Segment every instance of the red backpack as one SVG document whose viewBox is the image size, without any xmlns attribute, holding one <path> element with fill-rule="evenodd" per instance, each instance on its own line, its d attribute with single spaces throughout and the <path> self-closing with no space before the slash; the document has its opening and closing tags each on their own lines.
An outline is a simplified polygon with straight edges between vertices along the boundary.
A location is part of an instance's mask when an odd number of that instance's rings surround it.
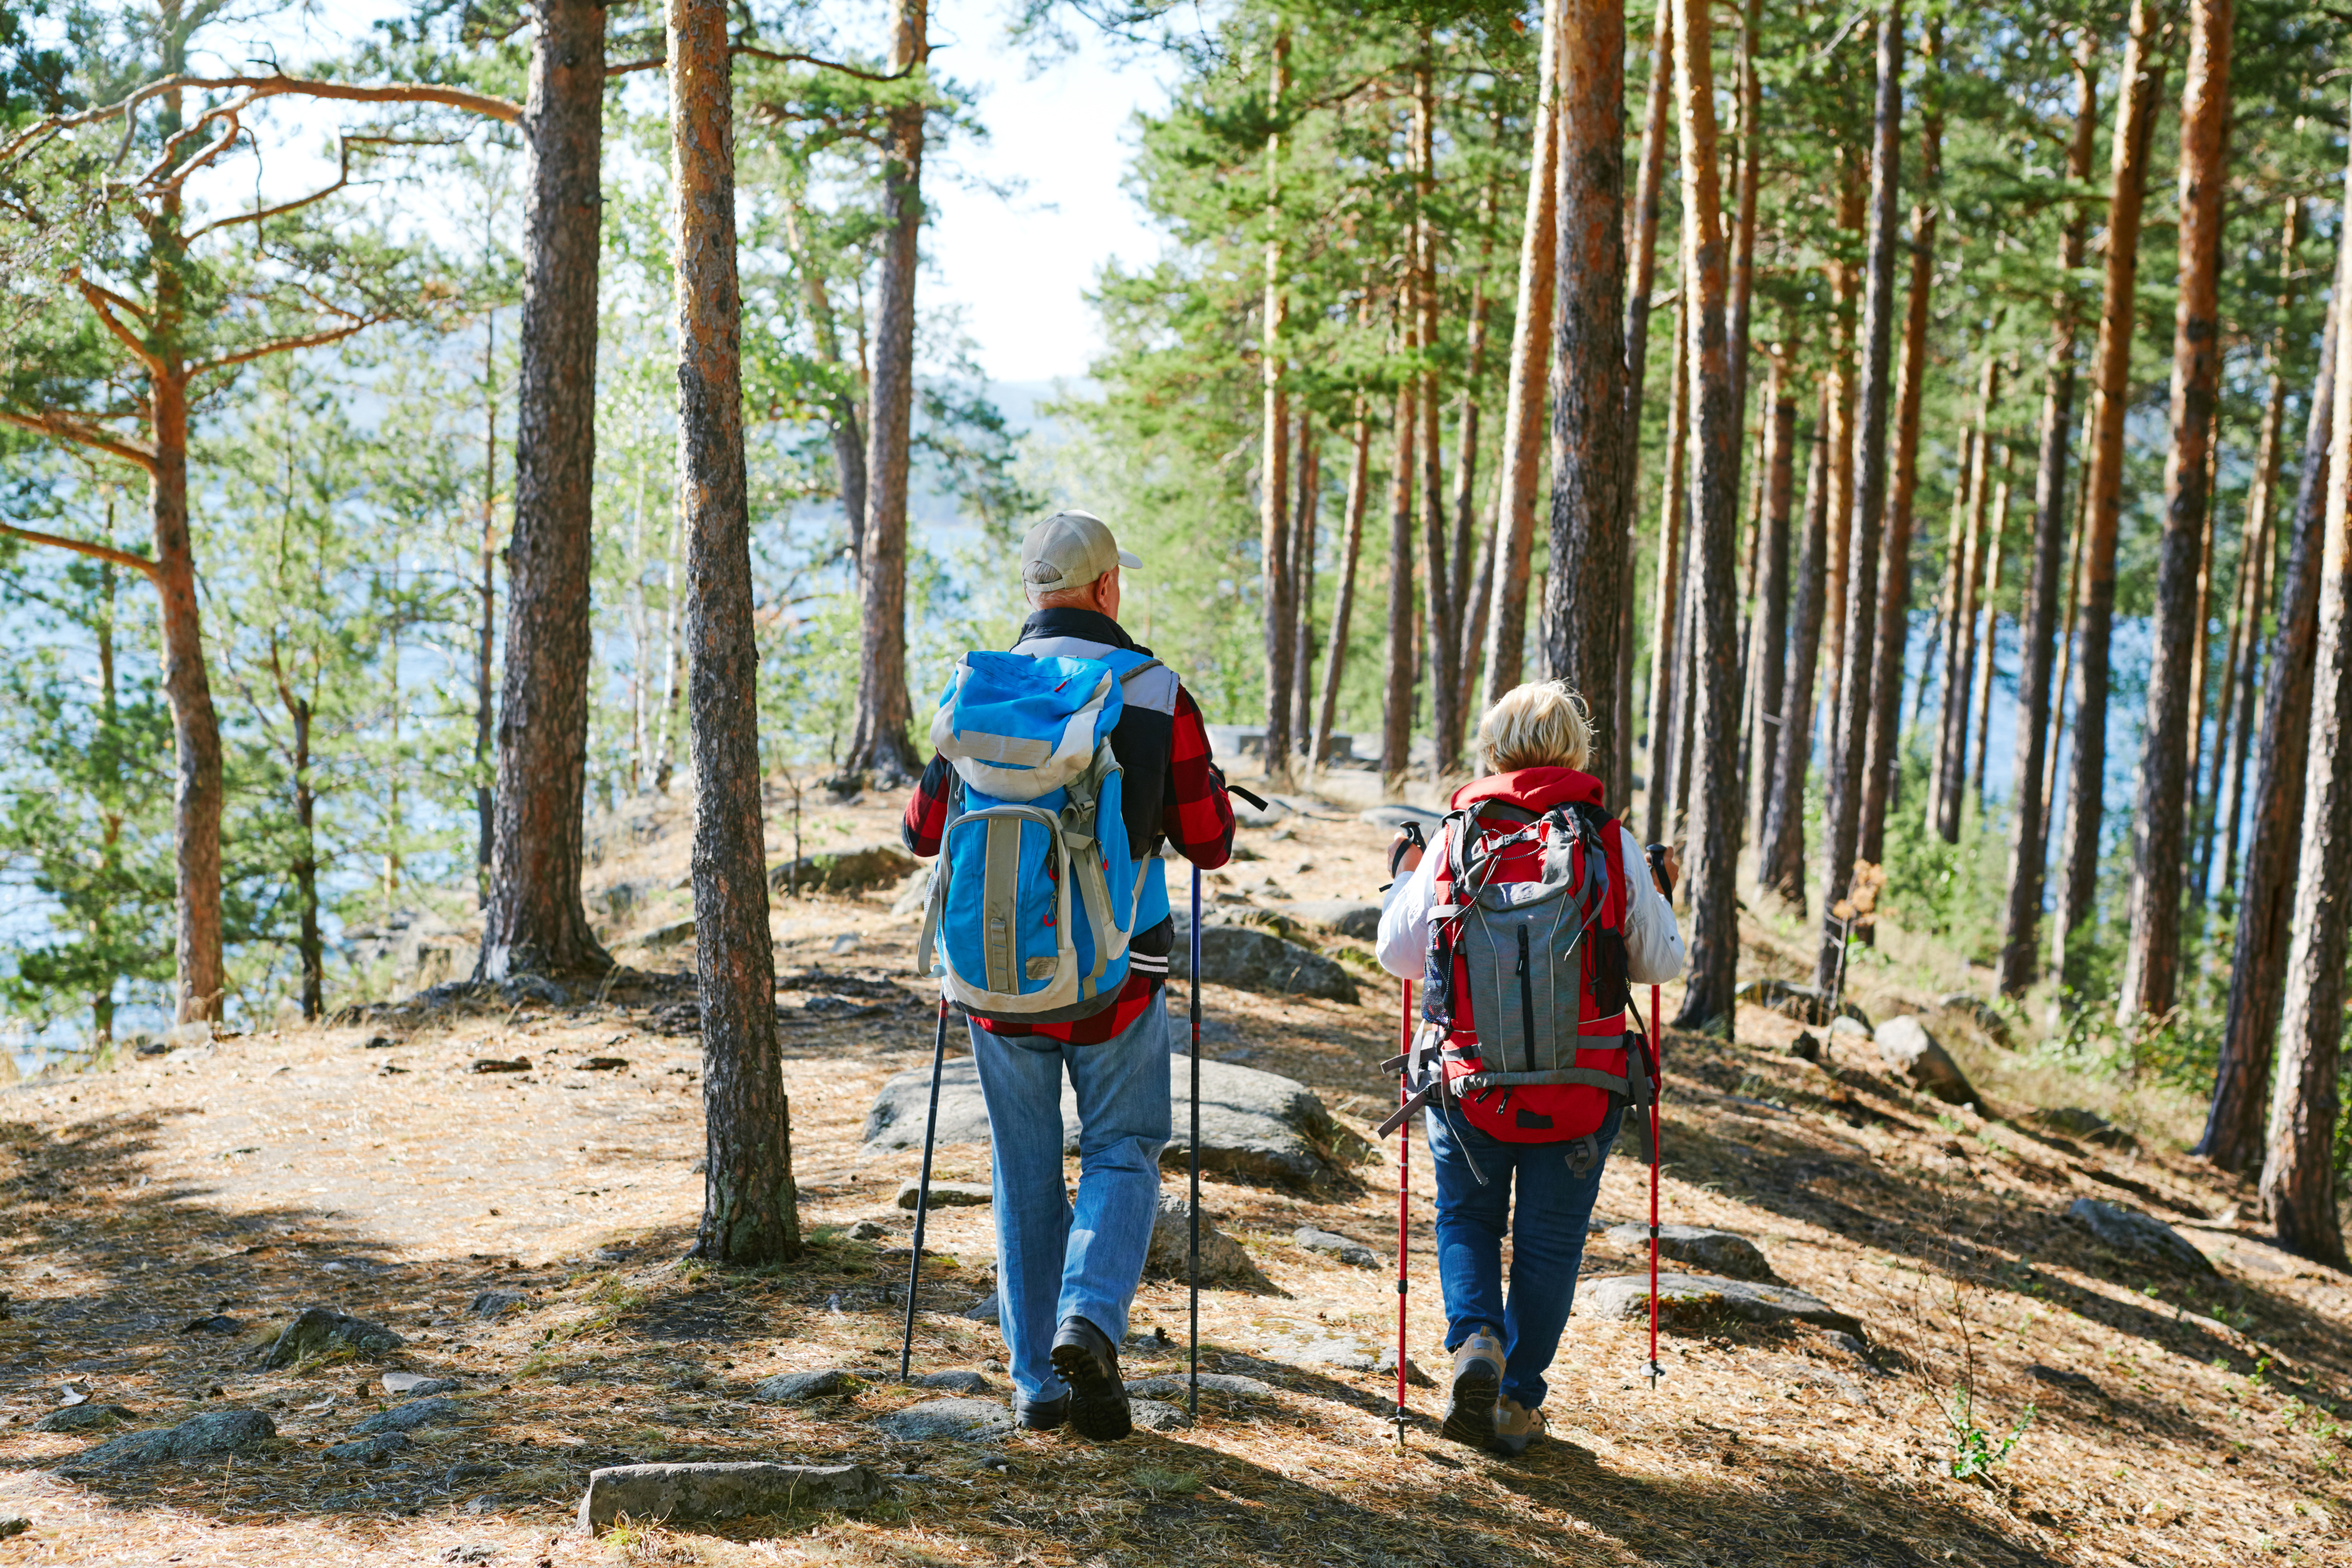
<svg viewBox="0 0 2352 1568">
<path fill-rule="evenodd" d="M 1518 1143 L 1569 1142 L 1571 1168 L 1583 1172 L 1604 1152 L 1594 1137 L 1615 1105 L 1648 1106 L 1654 1079 L 1645 1037 L 1628 1028 L 1630 996 L 1622 923 L 1627 902 L 1598 779 L 1567 768 L 1542 767 L 1480 779 L 1456 791 L 1432 852 L 1442 848 L 1422 1000 L 1422 1025 L 1410 1049 L 1383 1070 L 1404 1070 L 1414 1091 L 1381 1128 L 1383 1135 L 1430 1102 L 1501 1141 Z M 1647 1119 L 1633 1118 L 1646 1149 Z"/>
</svg>

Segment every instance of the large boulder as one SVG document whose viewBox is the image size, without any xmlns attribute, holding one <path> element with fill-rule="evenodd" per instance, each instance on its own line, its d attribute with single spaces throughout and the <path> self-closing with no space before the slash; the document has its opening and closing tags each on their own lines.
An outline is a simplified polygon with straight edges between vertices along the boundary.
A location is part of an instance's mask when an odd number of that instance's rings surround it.
<svg viewBox="0 0 2352 1568">
<path fill-rule="evenodd" d="M 894 886 L 919 867 L 916 858 L 900 846 L 891 843 L 872 843 L 805 854 L 770 868 L 769 879 L 772 890 L 782 894 L 796 887 L 800 892 L 852 893 L 880 886 Z"/>
<path fill-rule="evenodd" d="M 1146 1277 L 1183 1280 L 1190 1275 L 1190 1204 L 1184 1193 L 1162 1192 L 1160 1196 L 1145 1266 Z M 1251 1291 L 1271 1291 L 1274 1288 L 1241 1244 L 1216 1227 L 1215 1216 L 1204 1208 L 1201 1216 L 1201 1282 Z"/>
<path fill-rule="evenodd" d="M 987 1440 L 1011 1432 L 1015 1426 L 1007 1406 L 994 1400 L 962 1397 L 933 1400 L 885 1415 L 876 1423 L 889 1435 L 906 1440 Z"/>
<path fill-rule="evenodd" d="M 82 1452 L 59 1469 L 63 1474 L 121 1465 L 160 1463 L 235 1453 L 277 1436 L 273 1421 L 260 1411 L 225 1409 L 199 1414 L 170 1428 L 126 1435 Z"/>
<path fill-rule="evenodd" d="M 303 1310 L 283 1331 L 262 1355 L 261 1365 L 266 1369 L 283 1369 L 309 1357 L 347 1351 L 356 1357 L 372 1358 L 388 1354 L 404 1342 L 401 1336 L 385 1326 L 323 1308 L 312 1307 Z"/>
<path fill-rule="evenodd" d="M 1355 900 L 1329 899 L 1297 900 L 1285 907 L 1285 911 L 1301 922 L 1349 938 L 1368 942 L 1376 938 L 1381 911 L 1381 904 Z"/>
<path fill-rule="evenodd" d="M 1204 923 L 1202 932 L 1201 979 L 1205 983 L 1267 994 L 1295 994 L 1350 1003 L 1360 999 L 1356 979 L 1336 961 L 1273 934 L 1242 925 Z M 1176 921 L 1176 938 L 1170 958 L 1170 981 L 1181 982 L 1190 977 L 1189 925 L 1181 913 Z"/>
<path fill-rule="evenodd" d="M 1288 1078 L 1213 1059 L 1202 1060 L 1202 1168 L 1230 1179 L 1316 1183 L 1329 1179 L 1370 1152 L 1362 1139 L 1334 1119 L 1318 1096 Z M 920 1148 L 929 1085 L 929 1068 L 914 1068 L 888 1079 L 870 1110 L 863 1138 L 867 1144 L 883 1149 Z M 936 1138 L 940 1144 L 988 1142 L 989 1124 L 975 1064 L 969 1057 L 949 1060 L 942 1068 Z M 1169 1058 L 1174 1134 L 1162 1158 L 1171 1166 L 1182 1166 L 1188 1159 L 1191 1058 L 1176 1054 Z M 1075 1092 L 1065 1083 L 1060 1109 L 1066 1151 L 1077 1152 L 1079 1128 Z"/>
<path fill-rule="evenodd" d="M 1727 1319 L 1762 1324 L 1798 1323 L 1863 1335 L 1861 1321 L 1805 1292 L 1790 1288 L 1704 1275 L 1662 1272 L 1657 1277 L 1659 1322 L 1679 1331 L 1703 1331 Z M 1577 1316 L 1619 1321 L 1645 1320 L 1649 1310 L 1650 1278 L 1646 1273 L 1583 1279 L 1578 1286 L 1572 1310 Z"/>
<path fill-rule="evenodd" d="M 1979 1096 L 1953 1059 L 1916 1016 L 1903 1015 L 1878 1025 L 1874 1037 L 1880 1058 L 1923 1091 L 1948 1104 L 1980 1104 Z"/>
<path fill-rule="evenodd" d="M 873 1504 L 890 1494 L 881 1479 L 864 1466 L 805 1466 L 752 1462 L 706 1462 L 611 1467 L 592 1471 L 579 1512 L 581 1529 L 594 1537 L 624 1516 L 635 1521 L 698 1523 L 789 1512 L 795 1509 L 838 1510 Z"/>
<path fill-rule="evenodd" d="M 2002 1049 L 2015 1049 L 2015 1040 L 2008 1019 L 1995 1007 L 1984 1000 L 1968 993 L 1952 993 L 1937 997 L 1937 1006 L 1940 1011 L 1956 1015 Z"/>
<path fill-rule="evenodd" d="M 2078 1198 L 2070 1205 L 2067 1215 L 2088 1230 L 2098 1242 L 2137 1261 L 2178 1269 L 2192 1275 L 2208 1276 L 2216 1272 L 2210 1259 L 2170 1226 L 2136 1208 L 2095 1199 Z"/>
<path fill-rule="evenodd" d="M 1750 1239 L 1732 1232 L 1683 1225 L 1662 1225 L 1659 1228 L 1659 1255 L 1662 1259 L 1695 1266 L 1713 1275 L 1745 1280 L 1770 1280 L 1774 1274 L 1763 1255 Z M 1611 1226 L 1605 1233 L 1611 1243 L 1626 1249 L 1646 1251 L 1650 1229 L 1645 1224 L 1628 1222 Z"/>
</svg>

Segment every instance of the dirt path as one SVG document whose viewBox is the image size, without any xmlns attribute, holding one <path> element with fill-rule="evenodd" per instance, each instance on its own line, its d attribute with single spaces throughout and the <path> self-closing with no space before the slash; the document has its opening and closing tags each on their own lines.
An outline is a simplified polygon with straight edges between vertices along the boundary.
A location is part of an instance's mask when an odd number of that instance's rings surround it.
<svg viewBox="0 0 2352 1568">
<path fill-rule="evenodd" d="M 779 911 L 786 1008 L 831 994 L 885 1012 L 838 1021 L 803 1013 L 785 1047 L 808 1256 L 789 1268 L 730 1275 L 677 1263 L 701 1205 L 698 1042 L 674 1034 L 676 993 L 618 990 L 600 1002 L 457 1008 L 233 1041 L 1 1092 L 0 1512 L 33 1521 L 0 1546 L 0 1563 L 425 1563 L 479 1547 L 492 1563 L 2186 1563 L 2347 1560 L 2336 1405 L 2351 1367 L 2347 1282 L 2205 1219 L 2237 1200 L 2179 1156 L 2052 1134 L 2004 1088 L 2048 1079 L 1979 1046 L 1960 1050 L 1995 1115 L 1942 1106 L 1892 1080 L 1864 1043 L 1833 1037 L 1826 1068 L 1785 1054 L 1797 1026 L 1744 1007 L 1738 1045 L 1673 1041 L 1666 1217 L 1754 1237 L 1780 1278 L 1861 1319 L 1872 1343 L 1863 1354 L 1822 1332 L 1720 1323 L 1668 1337 L 1662 1386 L 1636 1385 L 1637 1327 L 1574 1320 L 1548 1404 L 1555 1438 L 1516 1463 L 1457 1449 L 1434 1436 L 1435 1391 L 1417 1389 L 1407 1453 L 1393 1451 L 1389 1384 L 1364 1364 L 1393 1331 L 1394 1146 L 1326 1192 L 1209 1184 L 1208 1205 L 1282 1293 L 1203 1295 L 1204 1365 L 1270 1384 L 1265 1401 L 1204 1404 L 1204 1425 L 1097 1448 L 1057 1433 L 979 1445 L 895 1441 L 875 1418 L 932 1395 L 875 1377 L 844 1398 L 774 1405 L 751 1396 L 776 1371 L 894 1367 L 909 1217 L 890 1202 L 918 1156 L 860 1145 L 865 1110 L 887 1075 L 927 1059 L 930 1010 L 903 970 L 912 928 L 882 893 Z M 588 1540 L 570 1525 L 586 1472 L 599 1464 L 688 1458 L 866 1461 L 896 1478 L 897 1502 L 862 1515 L 756 1521 L 726 1531 Z M 1396 994 L 1356 956 L 1360 1005 L 1210 993 L 1227 1052 L 1304 1080 L 1361 1131 L 1378 1115 Z M 142 1429 L 225 1405 L 266 1411 L 279 1436 L 240 1458 L 60 1477 L 52 1469 L 105 1435 L 34 1431 L 64 1384 L 131 1409 Z M 985 1208 L 935 1215 L 916 1369 L 977 1368 L 1002 1394 L 993 1329 L 959 1315 L 988 1291 L 994 1247 Z M 1338 812 L 1272 840 L 1217 886 L 1319 896 L 1369 889 L 1380 836 Z M 461 1413 L 378 1468 L 323 1453 L 379 1407 L 387 1367 L 456 1377 Z M 254 1348 L 310 1304 L 386 1323 L 407 1342 L 383 1363 L 258 1371 Z M 2063 1215 L 2078 1195 L 2133 1204 L 2173 1222 L 2220 1269 L 2203 1278 L 2110 1254 Z M 1956 1437 L 1939 1407 L 1974 1359 L 1975 1425 L 1997 1436 L 2036 1410 L 2013 1454 L 1980 1485 L 1948 1478 Z M 1423 1155 L 1415 1151 L 1412 1353 L 1443 1364 Z M 1154 1279 L 1139 1298 L 1130 1376 L 1181 1370 L 1151 1333 L 1183 1336 L 1181 1286 Z M 1354 1269 L 1294 1244 L 1307 1222 L 1369 1243 L 1381 1267 Z M 1638 1172 L 1618 1161 L 1603 1181 L 1603 1214 L 1640 1213 Z M 672 844 L 656 837 L 604 872 L 653 880 Z M 986 1180 L 979 1149 L 943 1150 L 942 1178 Z M 1629 1272 L 1637 1259 L 1595 1237 L 1586 1275 Z M 1779 937 L 1759 925 L 1749 952 L 1769 971 Z M 471 1305 L 493 1289 L 520 1299 L 492 1317 Z M 475 1060 L 521 1058 L 530 1071 L 473 1072 Z M 1866 999 L 1883 1016 L 1906 998 L 1884 985 Z M 234 1332 L 184 1331 L 222 1315 Z"/>
</svg>

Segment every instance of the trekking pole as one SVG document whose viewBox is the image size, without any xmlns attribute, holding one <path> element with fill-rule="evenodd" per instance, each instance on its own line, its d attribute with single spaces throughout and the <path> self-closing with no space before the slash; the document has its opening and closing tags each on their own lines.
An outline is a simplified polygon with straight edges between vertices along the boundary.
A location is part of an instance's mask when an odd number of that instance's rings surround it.
<svg viewBox="0 0 2352 1568">
<path fill-rule="evenodd" d="M 1663 1077 L 1660 1023 L 1660 987 L 1653 984 L 1649 1020 L 1652 1087 L 1648 1112 L 1650 1120 L 1649 1307 L 1649 1344 L 1648 1371 L 1651 1388 L 1654 1390 L 1660 1373 L 1657 1344 L 1658 1300 L 1659 1212 L 1660 1126 L 1659 1100 Z"/>
<path fill-rule="evenodd" d="M 926 1226 L 929 1185 L 931 1174 L 937 1114 L 943 1065 L 944 1049 L 950 1010 L 944 989 L 940 997 L 935 1037 L 913 1240 L 909 1267 L 899 1381 L 906 1382 L 909 1374 L 920 1259 Z"/>
<path fill-rule="evenodd" d="M 1409 1163 L 1411 1125 L 1409 1116 L 1400 1127 L 1398 1235 L 1396 1408 L 1394 1417 L 1397 1452 L 1404 1452 L 1407 1418 L 1407 1334 Z M 1405 979 L 1400 1032 L 1400 1052 L 1409 1057 L 1411 1050 L 1412 999 L 1412 981 Z M 1409 1076 L 1411 1069 L 1409 1061 L 1400 1071 L 1401 1105 L 1410 1103 Z"/>
<path fill-rule="evenodd" d="M 1189 1373 L 1187 1418 L 1197 1423 L 1199 1380 L 1198 1310 L 1200 1274 L 1200 1217 L 1201 1137 L 1200 1118 L 1202 1026 L 1201 972 L 1202 871 L 1195 864 L 1191 879 L 1190 973 L 1191 1080 L 1189 1256 Z"/>
</svg>

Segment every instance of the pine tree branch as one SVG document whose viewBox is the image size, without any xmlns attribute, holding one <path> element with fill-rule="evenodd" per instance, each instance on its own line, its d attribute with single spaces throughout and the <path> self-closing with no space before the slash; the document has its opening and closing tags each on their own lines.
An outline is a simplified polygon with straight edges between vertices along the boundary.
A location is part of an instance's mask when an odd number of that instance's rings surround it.
<svg viewBox="0 0 2352 1568">
<path fill-rule="evenodd" d="M 73 276 L 76 284 L 88 303 L 111 334 L 121 342 L 150 374 L 161 374 L 163 362 L 113 313 L 116 306 L 125 307 L 140 316 L 145 313 L 130 301 L 81 277 L 77 269 Z"/>
<path fill-rule="evenodd" d="M 157 458 L 151 447 L 111 436 L 96 427 L 57 414 L 30 415 L 0 408 L 0 421 L 55 438 L 69 441 L 104 452 L 134 464 L 152 474 L 156 470 Z"/>
<path fill-rule="evenodd" d="M 190 378 L 280 353 L 329 344 L 343 340 L 370 326 L 392 318 L 389 313 L 353 318 L 344 325 L 310 333 L 276 340 L 247 349 L 204 362 L 189 368 Z"/>
<path fill-rule="evenodd" d="M 873 72 L 812 55 L 767 49 L 749 44 L 738 43 L 730 46 L 730 55 L 782 64 L 804 64 L 870 82 L 886 83 L 907 79 L 919 62 L 912 62 L 894 72 Z M 667 67 L 667 59 L 666 55 L 606 65 L 604 72 L 608 78 Z"/>
<path fill-rule="evenodd" d="M 383 141 L 389 138 L 341 137 L 341 155 L 338 179 L 331 184 L 307 195 L 271 206 L 230 216 L 200 227 L 185 236 L 185 243 L 191 244 L 215 231 L 236 226 L 261 222 L 299 210 L 322 200 L 349 185 L 351 144 L 354 141 Z"/>
<path fill-rule="evenodd" d="M 73 114 L 49 117 L 28 127 L 0 149 L 0 165 L 12 162 L 29 145 L 62 131 L 123 118 L 126 131 L 116 163 L 128 153 L 140 105 L 163 93 L 177 89 L 220 90 L 243 89 L 245 104 L 284 94 L 351 102 L 433 104 L 457 109 L 510 124 L 520 121 L 522 105 L 493 95 L 435 84 L 396 83 L 374 86 L 273 74 L 261 76 L 208 77 L 180 75 L 147 84 L 120 101 Z"/>
<path fill-rule="evenodd" d="M 157 562 L 114 547 L 46 532 L 0 521 L 0 536 L 64 549 L 138 572 L 152 582 L 160 581 L 160 570 Z M 0 418 L 14 418 L 0 414 Z"/>
</svg>

